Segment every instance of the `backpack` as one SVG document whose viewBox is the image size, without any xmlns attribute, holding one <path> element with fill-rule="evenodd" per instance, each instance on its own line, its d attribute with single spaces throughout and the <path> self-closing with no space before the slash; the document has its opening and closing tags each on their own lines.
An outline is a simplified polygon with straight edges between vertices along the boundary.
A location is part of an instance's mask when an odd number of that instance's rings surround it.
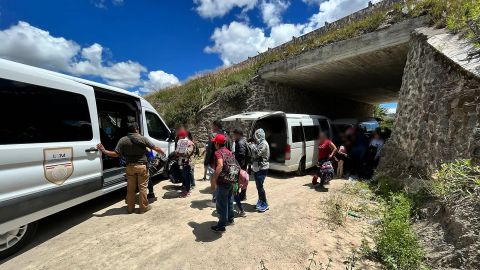
<svg viewBox="0 0 480 270">
<path fill-rule="evenodd" d="M 240 170 L 238 181 L 239 187 L 243 190 L 245 190 L 247 188 L 249 181 L 249 173 L 244 170 Z"/>
<path fill-rule="evenodd" d="M 241 168 L 233 155 L 234 154 L 226 154 L 226 153 L 222 151 L 221 154 L 223 161 L 223 167 L 220 176 L 224 183 L 229 183 L 233 184 L 238 183 Z"/>
</svg>

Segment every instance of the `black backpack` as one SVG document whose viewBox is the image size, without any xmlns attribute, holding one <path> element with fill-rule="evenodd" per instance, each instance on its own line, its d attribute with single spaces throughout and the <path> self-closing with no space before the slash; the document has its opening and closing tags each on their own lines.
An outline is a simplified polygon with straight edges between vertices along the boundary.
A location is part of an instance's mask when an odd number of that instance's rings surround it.
<svg viewBox="0 0 480 270">
<path fill-rule="evenodd" d="M 220 178 L 223 179 L 223 182 L 233 184 L 238 183 L 239 176 L 240 172 L 241 169 L 239 164 L 232 153 L 227 155 L 225 152 L 220 152 L 222 156 L 223 162 L 223 166 L 222 170 L 220 174 Z"/>
</svg>

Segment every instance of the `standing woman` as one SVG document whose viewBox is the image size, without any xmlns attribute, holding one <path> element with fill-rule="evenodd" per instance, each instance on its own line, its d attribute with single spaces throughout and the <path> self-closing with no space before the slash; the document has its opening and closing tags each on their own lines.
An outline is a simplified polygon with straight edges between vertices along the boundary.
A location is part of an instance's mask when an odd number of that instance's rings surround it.
<svg viewBox="0 0 480 270">
<path fill-rule="evenodd" d="M 325 132 L 321 131 L 319 135 L 318 157 L 318 161 L 320 166 L 325 162 L 332 159 L 335 155 L 337 152 L 337 148 L 334 143 L 330 140 L 328 138 Z"/>
<path fill-rule="evenodd" d="M 264 182 L 268 172 L 269 167 L 270 151 L 268 143 L 265 138 L 265 134 L 264 130 L 260 128 L 254 132 L 254 143 L 251 142 L 251 146 L 253 151 L 254 159 L 252 166 L 254 173 L 255 180 L 259 198 L 255 208 L 260 212 L 264 212 L 270 208 L 267 202 L 265 189 L 264 188 Z"/>
<path fill-rule="evenodd" d="M 193 170 L 192 166 L 193 164 L 191 158 L 194 152 L 194 144 L 188 137 L 188 133 L 186 129 L 181 129 L 178 133 L 178 137 L 179 139 L 177 143 L 177 147 L 175 153 L 178 158 L 178 164 L 180 168 L 183 175 L 183 191 L 180 197 L 186 197 L 190 196 L 191 185 L 193 181 Z"/>
</svg>

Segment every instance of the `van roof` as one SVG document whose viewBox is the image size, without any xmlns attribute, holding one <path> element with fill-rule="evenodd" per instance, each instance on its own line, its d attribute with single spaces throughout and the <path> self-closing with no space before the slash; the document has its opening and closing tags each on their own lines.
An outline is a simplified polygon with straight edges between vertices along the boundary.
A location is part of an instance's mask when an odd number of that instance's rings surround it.
<svg viewBox="0 0 480 270">
<path fill-rule="evenodd" d="M 47 76 L 53 76 L 65 79 L 76 82 L 82 84 L 100 88 L 107 90 L 116 92 L 131 96 L 138 98 L 143 99 L 143 98 L 134 93 L 128 91 L 120 88 L 88 80 L 56 72 L 48 70 L 41 68 L 35 67 L 4 59 L 0 59 L 0 67 L 4 67 L 8 69 L 11 69 L 22 72 L 27 73 L 30 75 Z"/>
<path fill-rule="evenodd" d="M 289 114 L 291 113 L 286 114 L 280 111 L 258 111 L 254 112 L 247 112 L 227 117 L 221 120 L 227 122 L 231 121 L 240 120 L 247 121 L 251 121 L 271 115 L 285 115 L 286 118 L 295 119 L 305 119 L 309 118 L 324 119 L 328 119 L 327 117 L 318 115 L 298 114 Z"/>
<path fill-rule="evenodd" d="M 289 118 L 294 118 L 299 119 L 310 118 L 323 119 L 327 119 L 327 117 L 326 116 L 316 115 L 300 114 L 286 114 L 286 117 Z"/>
</svg>

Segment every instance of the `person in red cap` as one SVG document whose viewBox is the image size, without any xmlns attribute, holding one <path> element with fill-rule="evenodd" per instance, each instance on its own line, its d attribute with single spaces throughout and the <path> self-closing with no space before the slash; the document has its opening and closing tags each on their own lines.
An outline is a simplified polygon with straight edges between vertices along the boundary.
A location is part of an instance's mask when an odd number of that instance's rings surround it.
<svg viewBox="0 0 480 270">
<path fill-rule="evenodd" d="M 216 232 L 225 232 L 225 227 L 234 223 L 234 214 L 233 201 L 234 183 L 229 179 L 235 172 L 231 169 L 236 168 L 240 172 L 240 167 L 236 161 L 232 152 L 225 147 L 226 139 L 224 134 L 217 134 L 212 141 L 215 145 L 216 150 L 214 154 L 215 158 L 214 163 L 215 172 L 212 178 L 212 189 L 214 189 L 216 194 L 216 209 L 219 216 L 219 221 L 217 225 L 211 227 L 212 230 Z"/>
<path fill-rule="evenodd" d="M 191 183 L 193 182 L 194 172 L 193 174 L 192 160 L 191 158 L 194 152 L 194 144 L 188 137 L 188 131 L 182 127 L 177 134 L 178 138 L 177 145 L 175 153 L 178 158 L 178 165 L 182 173 L 183 179 L 183 190 L 180 197 L 187 197 L 190 195 Z"/>
</svg>

